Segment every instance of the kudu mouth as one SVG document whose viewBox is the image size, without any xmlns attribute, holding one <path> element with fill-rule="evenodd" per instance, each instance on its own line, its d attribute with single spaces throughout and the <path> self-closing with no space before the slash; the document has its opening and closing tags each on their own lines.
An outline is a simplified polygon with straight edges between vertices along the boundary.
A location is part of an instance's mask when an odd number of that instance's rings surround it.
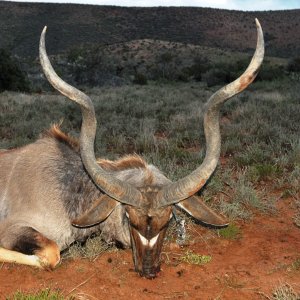
<svg viewBox="0 0 300 300">
<path fill-rule="evenodd" d="M 152 266 L 150 267 L 145 266 L 142 271 L 138 271 L 139 275 L 142 277 L 144 277 L 148 279 L 152 279 L 156 278 L 158 274 L 160 271 L 160 265 L 159 265 L 155 267 Z"/>
<path fill-rule="evenodd" d="M 135 257 L 134 259 L 135 267 L 135 271 L 138 272 L 141 277 L 144 277 L 148 279 L 153 279 L 157 276 L 160 271 L 160 267 L 161 263 L 160 258 L 160 251 L 158 252 L 152 249 L 145 249 L 144 253 L 142 257 Z"/>
</svg>

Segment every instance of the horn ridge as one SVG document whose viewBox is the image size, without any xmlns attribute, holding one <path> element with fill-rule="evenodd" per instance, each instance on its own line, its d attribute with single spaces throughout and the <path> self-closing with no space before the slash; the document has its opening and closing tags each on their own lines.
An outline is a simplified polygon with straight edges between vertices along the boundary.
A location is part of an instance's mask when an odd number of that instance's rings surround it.
<svg viewBox="0 0 300 300">
<path fill-rule="evenodd" d="M 82 114 L 82 123 L 80 135 L 80 152 L 83 163 L 89 175 L 90 175 L 94 182 L 101 190 L 114 199 L 120 202 L 134 206 L 139 206 L 139 204 L 142 199 L 141 193 L 133 186 L 114 177 L 107 171 L 101 168 L 96 162 L 94 150 L 94 143 L 97 125 L 94 107 L 90 97 L 61 79 L 54 70 L 47 55 L 45 45 L 45 36 L 47 28 L 46 25 L 41 34 L 39 48 L 40 61 L 45 75 L 52 86 L 62 94 L 78 104 L 80 106 Z"/>
</svg>

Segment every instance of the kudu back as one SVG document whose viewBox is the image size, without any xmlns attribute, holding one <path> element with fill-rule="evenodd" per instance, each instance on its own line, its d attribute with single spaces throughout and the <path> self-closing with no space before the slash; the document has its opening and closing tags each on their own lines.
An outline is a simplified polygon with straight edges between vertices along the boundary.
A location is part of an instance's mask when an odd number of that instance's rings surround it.
<svg viewBox="0 0 300 300">
<path fill-rule="evenodd" d="M 40 44 L 40 60 L 45 75 L 54 88 L 80 106 L 82 114 L 82 124 L 79 142 L 72 138 L 55 126 L 45 133 L 35 142 L 20 148 L 0 152 L 0 261 L 24 264 L 45 268 L 53 268 L 60 262 L 60 251 L 66 248 L 75 241 L 83 241 L 92 234 L 101 231 L 105 241 L 117 241 L 125 247 L 132 247 L 135 270 L 147 278 L 154 278 L 160 270 L 160 255 L 166 231 L 174 208 L 181 209 L 202 223 L 218 227 L 227 226 L 227 222 L 205 205 L 195 193 L 203 187 L 214 171 L 219 159 L 221 142 L 219 124 L 219 114 L 222 104 L 230 98 L 245 89 L 255 78 L 264 57 L 264 44 L 261 26 L 256 19 L 258 37 L 256 50 L 251 62 L 247 69 L 238 79 L 215 92 L 207 102 L 204 115 L 204 126 L 206 141 L 206 153 L 203 163 L 187 176 L 175 182 L 171 182 L 155 166 L 147 164 L 142 158 L 136 155 L 126 156 L 116 161 L 96 159 L 94 152 L 94 141 L 96 130 L 96 117 L 91 99 L 85 94 L 63 81 L 54 71 L 47 56 L 45 48 L 45 27 L 41 35 Z"/>
</svg>

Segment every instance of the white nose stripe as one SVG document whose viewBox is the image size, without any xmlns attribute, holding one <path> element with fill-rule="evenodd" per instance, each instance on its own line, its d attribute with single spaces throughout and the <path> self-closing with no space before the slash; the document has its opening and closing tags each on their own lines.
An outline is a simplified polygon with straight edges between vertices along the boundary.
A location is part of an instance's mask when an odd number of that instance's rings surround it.
<svg viewBox="0 0 300 300">
<path fill-rule="evenodd" d="M 141 241 L 144 246 L 149 246 L 151 248 L 155 245 L 159 236 L 159 234 L 158 234 L 154 237 L 149 240 L 147 239 L 142 235 L 138 232 L 139 237 Z"/>
</svg>

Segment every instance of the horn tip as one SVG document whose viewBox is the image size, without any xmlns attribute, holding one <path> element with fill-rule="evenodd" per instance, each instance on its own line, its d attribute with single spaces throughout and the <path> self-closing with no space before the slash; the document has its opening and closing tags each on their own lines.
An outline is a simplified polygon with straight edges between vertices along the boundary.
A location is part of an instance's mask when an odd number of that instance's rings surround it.
<svg viewBox="0 0 300 300">
<path fill-rule="evenodd" d="M 255 17 L 256 26 L 260 28 L 261 26 L 259 20 L 256 18 Z"/>
<path fill-rule="evenodd" d="M 39 49 L 40 53 L 42 52 L 44 47 L 45 47 L 45 36 L 47 28 L 47 26 L 44 26 L 44 27 L 40 36 L 40 40 Z"/>
<path fill-rule="evenodd" d="M 42 34 L 45 34 L 47 29 L 47 26 L 45 25 L 42 31 Z"/>
</svg>

